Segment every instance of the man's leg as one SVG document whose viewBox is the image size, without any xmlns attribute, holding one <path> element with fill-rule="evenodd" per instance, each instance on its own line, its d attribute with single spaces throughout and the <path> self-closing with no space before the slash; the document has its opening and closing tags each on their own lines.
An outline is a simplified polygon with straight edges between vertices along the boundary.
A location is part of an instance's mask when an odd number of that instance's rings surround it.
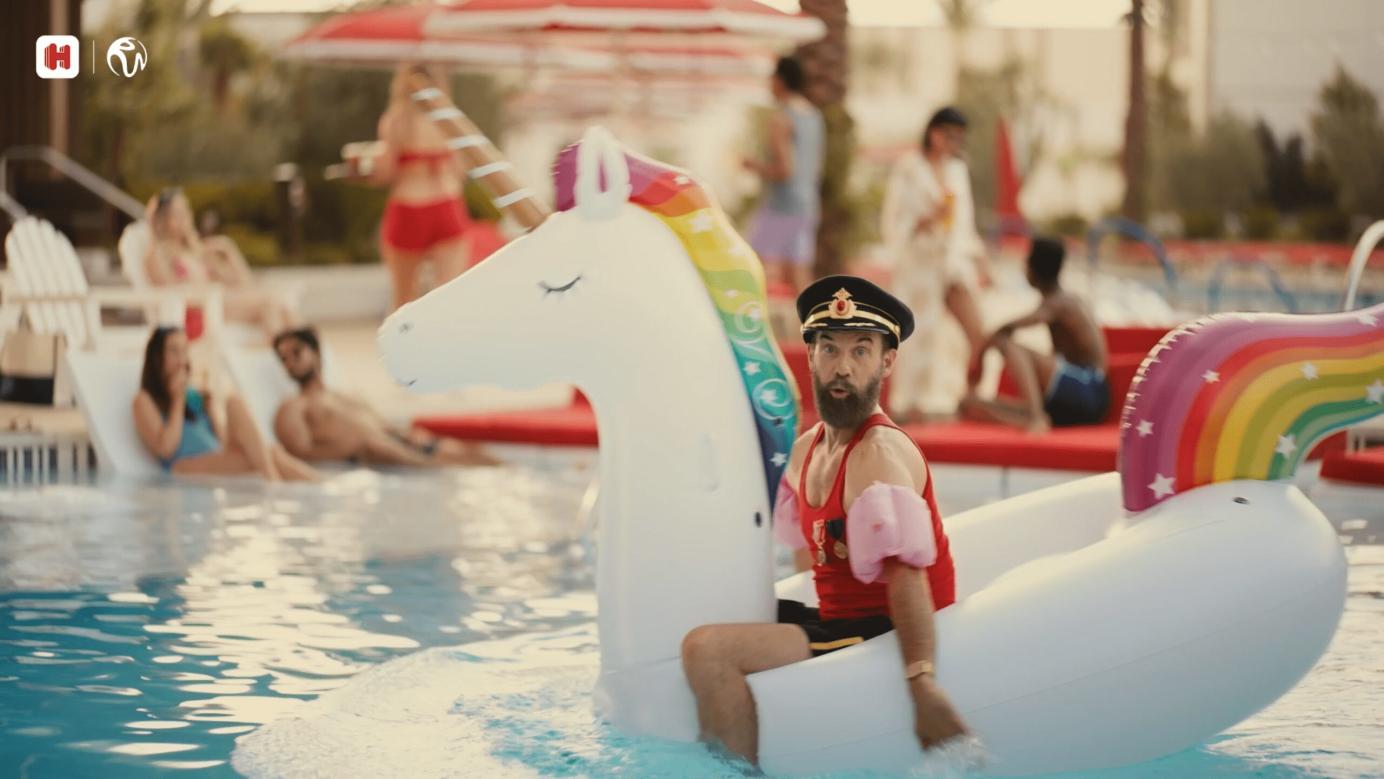
<svg viewBox="0 0 1384 779">
<path fill-rule="evenodd" d="M 728 624 L 701 626 L 689 632 L 682 643 L 682 660 L 686 676 L 697 700 L 698 716 L 702 739 L 715 743 L 753 763 L 757 763 L 758 732 L 755 705 L 746 678 L 750 674 L 809 659 L 811 655 L 805 631 L 797 625 L 777 624 Z"/>
<path fill-rule="evenodd" d="M 967 414 L 1013 426 L 1025 428 L 1032 432 L 1043 432 L 1050 428 L 1050 422 L 1043 408 L 1045 391 L 1051 380 L 1056 366 L 1052 356 L 1035 352 L 1017 343 L 1009 336 L 998 336 L 993 343 L 1004 357 L 1006 369 L 1019 385 L 1022 403 L 1017 405 L 999 401 L 984 401 L 970 394 L 963 400 L 962 410 Z"/>
</svg>

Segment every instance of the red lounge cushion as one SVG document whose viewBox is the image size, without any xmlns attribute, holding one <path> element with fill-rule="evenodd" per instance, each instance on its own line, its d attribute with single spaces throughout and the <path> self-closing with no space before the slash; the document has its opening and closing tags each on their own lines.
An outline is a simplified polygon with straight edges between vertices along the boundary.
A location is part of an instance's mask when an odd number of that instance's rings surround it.
<svg viewBox="0 0 1384 779">
<path fill-rule="evenodd" d="M 1341 451 L 1328 452 L 1324 458 L 1320 474 L 1322 478 L 1343 481 L 1384 486 L 1384 447 L 1375 447 L 1351 454 Z"/>
<path fill-rule="evenodd" d="M 437 435 L 470 441 L 594 447 L 598 445 L 597 426 L 593 411 L 581 397 L 569 407 L 475 415 L 422 417 L 415 420 L 415 424 Z"/>
<path fill-rule="evenodd" d="M 1103 472 L 1115 469 L 1119 442 L 1119 426 L 1111 424 L 1058 428 L 1038 437 L 1008 426 L 967 421 L 943 424 L 905 426 L 904 430 L 917 442 L 926 457 L 933 462 Z"/>
<path fill-rule="evenodd" d="M 1112 356 L 1126 354 L 1136 354 L 1141 358 L 1149 352 L 1168 331 L 1168 328 L 1156 327 L 1102 327 L 1108 353 Z"/>
</svg>

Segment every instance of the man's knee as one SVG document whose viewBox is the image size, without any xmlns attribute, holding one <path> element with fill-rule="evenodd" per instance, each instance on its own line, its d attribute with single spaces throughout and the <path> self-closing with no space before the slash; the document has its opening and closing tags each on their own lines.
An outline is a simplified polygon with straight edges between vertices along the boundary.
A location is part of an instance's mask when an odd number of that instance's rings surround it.
<svg viewBox="0 0 1384 779">
<path fill-rule="evenodd" d="M 682 642 L 681 654 L 684 667 L 688 669 L 702 668 L 717 661 L 720 650 L 719 630 L 714 625 L 705 625 L 693 629 L 687 633 Z"/>
</svg>

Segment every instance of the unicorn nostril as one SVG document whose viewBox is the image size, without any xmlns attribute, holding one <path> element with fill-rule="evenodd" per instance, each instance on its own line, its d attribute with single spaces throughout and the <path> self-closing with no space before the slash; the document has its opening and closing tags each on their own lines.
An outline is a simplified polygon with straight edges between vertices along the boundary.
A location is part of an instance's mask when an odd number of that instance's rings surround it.
<svg viewBox="0 0 1384 779">
<path fill-rule="evenodd" d="M 404 322 L 399 325 L 399 331 L 401 334 L 405 334 L 411 331 L 414 325 L 408 322 Z"/>
<path fill-rule="evenodd" d="M 417 379 L 411 379 L 405 382 L 405 387 L 413 387 L 417 383 Z"/>
</svg>

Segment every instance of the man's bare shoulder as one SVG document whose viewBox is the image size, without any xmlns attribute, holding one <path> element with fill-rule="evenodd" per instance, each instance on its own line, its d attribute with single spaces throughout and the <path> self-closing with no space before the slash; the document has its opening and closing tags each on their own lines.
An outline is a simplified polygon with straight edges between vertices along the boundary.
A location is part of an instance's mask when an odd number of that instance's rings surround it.
<svg viewBox="0 0 1384 779">
<path fill-rule="evenodd" d="M 852 461 L 858 453 L 869 459 L 880 457 L 895 459 L 910 465 L 923 463 L 923 457 L 918 447 L 908 434 L 902 430 L 888 425 L 876 425 L 868 430 L 852 452 Z"/>
<path fill-rule="evenodd" d="M 783 475 L 791 485 L 795 485 L 808 451 L 818 428 L 814 425 L 809 428 L 796 439 L 791 449 L 789 459 Z"/>
<path fill-rule="evenodd" d="M 902 431 L 886 425 L 880 425 L 869 429 L 852 451 L 847 466 L 847 497 L 857 494 L 860 490 L 876 481 L 921 489 L 926 481 L 926 466 L 922 454 L 909 436 Z"/>
<path fill-rule="evenodd" d="M 278 408 L 276 416 L 282 418 L 305 413 L 309 401 L 304 395 L 299 394 L 290 397 L 282 402 Z"/>
</svg>

